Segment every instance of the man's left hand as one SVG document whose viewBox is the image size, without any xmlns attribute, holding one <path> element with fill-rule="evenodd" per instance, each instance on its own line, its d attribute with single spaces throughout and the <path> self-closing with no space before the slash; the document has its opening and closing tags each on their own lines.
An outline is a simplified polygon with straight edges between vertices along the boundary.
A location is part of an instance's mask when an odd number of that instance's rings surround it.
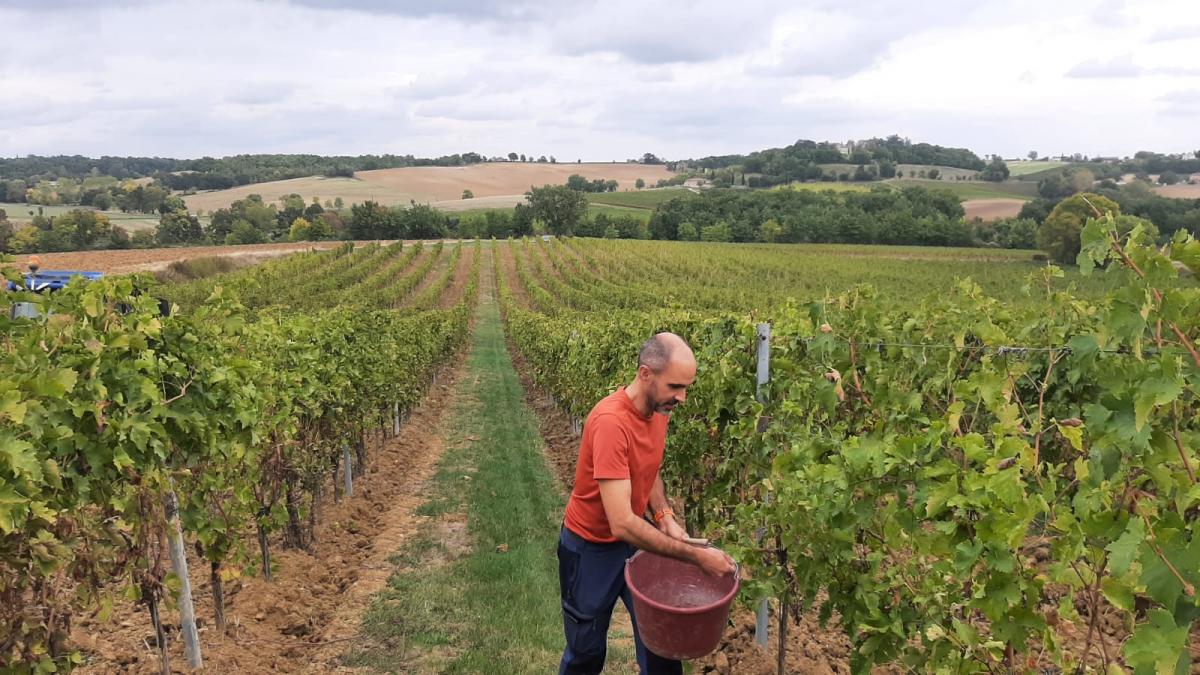
<svg viewBox="0 0 1200 675">
<path fill-rule="evenodd" d="M 673 516 L 666 516 L 659 524 L 659 530 L 664 534 L 672 538 L 679 540 L 683 540 L 688 536 L 686 531 L 675 520 Z"/>
</svg>

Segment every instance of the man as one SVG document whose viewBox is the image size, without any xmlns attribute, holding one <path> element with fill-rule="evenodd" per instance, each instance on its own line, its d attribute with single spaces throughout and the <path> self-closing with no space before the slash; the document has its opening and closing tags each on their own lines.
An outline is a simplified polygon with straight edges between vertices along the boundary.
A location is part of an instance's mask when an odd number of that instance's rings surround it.
<svg viewBox="0 0 1200 675">
<path fill-rule="evenodd" d="M 660 472 L 670 411 L 683 402 L 696 374 L 696 359 L 687 344 L 677 335 L 661 332 L 642 345 L 635 381 L 603 399 L 592 409 L 585 422 L 573 490 L 568 503 L 558 549 L 562 607 L 567 645 L 560 666 L 560 675 L 601 673 L 605 661 L 608 626 L 618 596 L 624 602 L 633 620 L 638 664 L 643 675 L 682 674 L 682 663 L 650 653 L 639 638 L 630 592 L 624 582 L 624 561 L 639 549 L 694 563 L 710 574 L 720 575 L 734 572 L 733 560 L 719 549 L 694 546 L 683 541 L 687 535 L 668 506 Z M 649 511 L 658 527 L 642 518 Z"/>
</svg>

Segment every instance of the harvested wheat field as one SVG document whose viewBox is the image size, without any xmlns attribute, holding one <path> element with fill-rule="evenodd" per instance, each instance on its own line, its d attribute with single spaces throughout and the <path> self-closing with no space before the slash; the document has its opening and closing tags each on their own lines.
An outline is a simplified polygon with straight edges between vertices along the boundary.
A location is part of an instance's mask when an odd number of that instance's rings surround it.
<svg viewBox="0 0 1200 675">
<path fill-rule="evenodd" d="M 996 199 L 985 199 L 967 200 L 962 203 L 965 213 L 965 217 L 968 221 L 978 217 L 985 221 L 989 221 L 1017 216 L 1026 200 L 1014 199 L 994 198 Z"/>
<path fill-rule="evenodd" d="M 634 189 L 636 180 L 641 177 L 649 186 L 673 175 L 665 166 L 630 163 L 595 163 L 557 164 L 492 162 L 460 167 L 415 167 L 356 172 L 355 178 L 334 178 L 312 177 L 256 184 L 192 195 L 185 198 L 189 209 L 209 211 L 224 207 L 251 194 L 259 194 L 268 202 L 276 201 L 284 195 L 297 193 L 308 201 L 317 196 L 322 202 L 340 197 L 348 204 L 370 200 L 389 205 L 405 204 L 412 200 L 422 203 L 460 202 L 464 190 L 470 190 L 476 198 L 503 197 L 506 206 L 514 205 L 531 186 L 564 184 L 571 174 L 579 174 L 588 179 L 617 180 L 620 190 Z M 477 203 L 465 208 L 478 208 L 483 204 Z M 439 208 L 449 208 L 443 204 L 438 204 Z"/>
<path fill-rule="evenodd" d="M 1174 198 L 1200 199 L 1200 183 L 1192 184 L 1180 183 L 1175 185 L 1165 186 L 1158 186 L 1154 188 L 1155 193 L 1165 197 Z"/>
</svg>

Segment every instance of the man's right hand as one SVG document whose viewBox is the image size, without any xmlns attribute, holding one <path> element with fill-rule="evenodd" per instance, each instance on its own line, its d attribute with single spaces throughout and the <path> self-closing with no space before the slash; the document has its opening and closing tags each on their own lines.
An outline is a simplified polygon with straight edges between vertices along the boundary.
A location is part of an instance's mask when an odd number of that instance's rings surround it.
<svg viewBox="0 0 1200 675">
<path fill-rule="evenodd" d="M 734 572 L 736 567 L 732 558 L 721 550 L 714 547 L 695 547 L 694 562 L 708 574 L 712 576 L 721 576 Z"/>
</svg>

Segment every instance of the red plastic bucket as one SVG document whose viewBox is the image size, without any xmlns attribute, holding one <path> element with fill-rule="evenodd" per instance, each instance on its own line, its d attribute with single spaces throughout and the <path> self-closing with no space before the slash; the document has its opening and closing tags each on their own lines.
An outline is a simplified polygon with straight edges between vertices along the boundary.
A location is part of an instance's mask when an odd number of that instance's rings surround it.
<svg viewBox="0 0 1200 675">
<path fill-rule="evenodd" d="M 741 584 L 738 572 L 713 578 L 696 565 L 644 551 L 639 551 L 626 561 L 625 579 L 633 598 L 638 633 L 649 650 L 663 657 L 680 660 L 699 658 L 712 652 L 717 648 L 728 618 L 729 610 Z"/>
</svg>

